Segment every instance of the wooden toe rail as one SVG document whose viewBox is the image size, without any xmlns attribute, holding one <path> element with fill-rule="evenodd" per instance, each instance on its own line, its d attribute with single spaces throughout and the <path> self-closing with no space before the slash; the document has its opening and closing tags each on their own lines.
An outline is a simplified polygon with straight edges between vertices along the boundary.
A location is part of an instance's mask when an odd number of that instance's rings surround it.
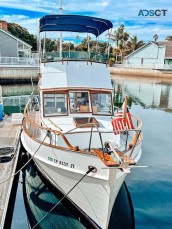
<svg viewBox="0 0 172 229">
<path fill-rule="evenodd" d="M 92 153 L 100 158 L 106 166 L 113 167 L 118 167 L 119 165 L 119 163 L 113 160 L 114 159 L 107 154 L 102 152 L 101 150 L 97 149 L 93 149 Z"/>
</svg>

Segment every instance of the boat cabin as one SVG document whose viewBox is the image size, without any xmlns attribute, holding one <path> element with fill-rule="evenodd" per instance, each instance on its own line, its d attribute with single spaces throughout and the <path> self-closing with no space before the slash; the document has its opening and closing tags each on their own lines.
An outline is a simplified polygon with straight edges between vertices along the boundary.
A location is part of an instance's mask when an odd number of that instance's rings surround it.
<svg viewBox="0 0 172 229">
<path fill-rule="evenodd" d="M 109 71 L 107 67 L 103 64 L 93 63 L 88 65 L 85 61 L 81 62 L 71 61 L 69 63 L 65 62 L 57 61 L 59 62 L 49 62 L 42 64 L 42 79 L 40 83 L 40 87 L 42 106 L 42 117 L 46 118 L 47 117 L 70 116 L 89 116 L 113 116 L 112 91 L 112 87 L 111 82 L 109 78 Z M 49 74 L 46 72 L 49 71 Z"/>
</svg>

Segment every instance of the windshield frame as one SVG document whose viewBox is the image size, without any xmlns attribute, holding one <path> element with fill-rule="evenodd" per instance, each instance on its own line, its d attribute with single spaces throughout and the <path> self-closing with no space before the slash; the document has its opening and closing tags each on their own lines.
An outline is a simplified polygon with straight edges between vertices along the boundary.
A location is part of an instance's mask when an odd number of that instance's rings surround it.
<svg viewBox="0 0 172 229">
<path fill-rule="evenodd" d="M 70 88 L 72 89 L 65 89 L 43 90 L 42 93 L 42 97 L 43 113 L 43 117 L 55 117 L 64 116 L 77 115 L 87 114 L 95 116 L 113 116 L 114 114 L 114 108 L 113 103 L 112 92 L 111 90 L 101 89 L 83 89 L 78 88 L 74 89 Z M 48 116 L 45 112 L 45 97 L 44 99 L 45 94 L 64 94 L 66 95 L 65 102 L 66 100 L 65 106 L 66 104 L 66 113 L 64 114 L 62 113 L 58 114 L 54 114 L 54 116 L 51 112 Z M 89 111 L 78 112 L 78 111 L 71 112 L 71 104 L 70 93 L 88 93 L 88 101 Z M 93 94 L 102 94 L 109 95 L 110 97 L 111 113 L 100 113 L 94 112 L 96 108 L 93 105 Z M 105 108 L 107 108 L 106 106 Z"/>
<path fill-rule="evenodd" d="M 69 110 L 68 107 L 68 91 L 66 90 L 54 90 L 50 91 L 43 91 L 43 95 L 42 93 L 43 99 L 42 98 L 43 102 L 43 116 L 46 117 L 54 117 L 58 116 L 56 117 L 63 116 L 68 116 L 69 112 L 67 111 Z M 49 115 L 45 113 L 45 94 L 51 94 L 49 95 L 53 94 L 52 95 L 58 94 L 62 94 L 66 95 L 65 102 L 66 108 L 65 106 L 66 111 L 63 115 L 63 113 L 58 113 L 60 114 L 57 113 L 53 115 L 51 112 Z"/>
</svg>

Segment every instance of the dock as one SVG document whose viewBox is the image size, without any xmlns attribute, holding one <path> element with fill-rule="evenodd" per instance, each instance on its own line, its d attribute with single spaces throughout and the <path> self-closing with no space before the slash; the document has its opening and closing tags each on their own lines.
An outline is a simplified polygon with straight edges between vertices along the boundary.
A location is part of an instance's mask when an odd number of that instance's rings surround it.
<svg viewBox="0 0 172 229">
<path fill-rule="evenodd" d="M 21 128 L 21 125 L 15 124 L 12 119 L 12 116 L 4 116 L 3 120 L 1 121 L 0 122 L 0 229 L 3 229 L 4 227 L 9 201 L 12 190 L 12 188 L 14 177 L 12 177 L 12 174 L 14 174 L 16 170 L 17 163 L 20 149 L 20 141 L 19 137 Z M 3 181 L 8 180 L 5 182 Z"/>
</svg>

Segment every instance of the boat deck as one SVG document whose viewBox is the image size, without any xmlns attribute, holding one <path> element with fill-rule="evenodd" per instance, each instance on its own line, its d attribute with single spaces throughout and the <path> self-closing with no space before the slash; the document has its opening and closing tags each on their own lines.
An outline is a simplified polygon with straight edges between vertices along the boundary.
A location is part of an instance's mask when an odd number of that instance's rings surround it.
<svg viewBox="0 0 172 229">
<path fill-rule="evenodd" d="M 2 182 L 4 181 L 10 177 L 15 171 L 18 159 L 19 152 L 20 146 L 19 138 L 19 134 L 21 126 L 17 125 L 13 125 L 11 116 L 5 116 L 3 120 L 3 121 L 0 122 L 0 228 L 3 228 L 4 226 L 7 210 L 9 202 L 10 195 L 12 190 L 13 178 L 10 179 L 4 183 Z"/>
</svg>

